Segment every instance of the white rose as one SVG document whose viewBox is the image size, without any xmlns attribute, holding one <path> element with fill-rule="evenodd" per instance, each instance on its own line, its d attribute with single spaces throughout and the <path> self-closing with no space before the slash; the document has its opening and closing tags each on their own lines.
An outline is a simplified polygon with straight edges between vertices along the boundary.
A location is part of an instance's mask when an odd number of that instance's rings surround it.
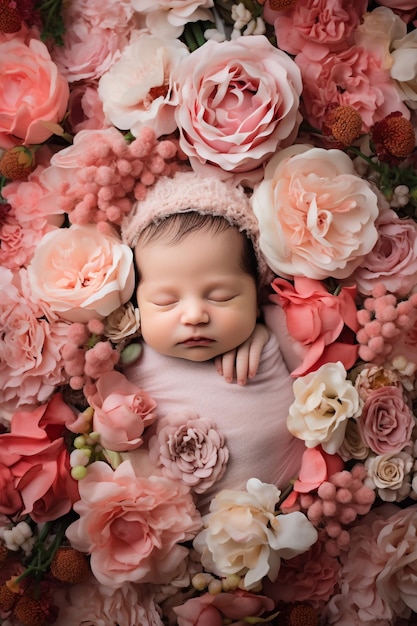
<svg viewBox="0 0 417 626">
<path fill-rule="evenodd" d="M 308 449 L 320 445 L 328 454 L 335 454 L 343 443 L 348 419 L 358 415 L 360 404 L 359 396 L 351 381 L 346 378 L 347 374 L 342 362 L 324 364 L 317 370 L 295 380 L 293 387 L 295 399 L 289 409 L 289 415 L 287 421 L 287 427 L 293 435 L 303 440 Z"/>
<path fill-rule="evenodd" d="M 413 458 L 406 450 L 392 453 L 392 452 L 376 456 L 372 455 L 366 460 L 365 464 L 368 474 L 365 485 L 377 490 L 378 496 L 383 500 L 389 502 L 400 502 L 406 498 L 409 494 L 411 489 L 411 473 L 413 466 Z"/>
</svg>

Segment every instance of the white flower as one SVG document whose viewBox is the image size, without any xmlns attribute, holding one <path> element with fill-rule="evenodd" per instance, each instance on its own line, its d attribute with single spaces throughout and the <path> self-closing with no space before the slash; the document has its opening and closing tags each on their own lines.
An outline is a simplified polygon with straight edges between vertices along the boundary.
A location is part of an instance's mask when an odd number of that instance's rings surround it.
<svg viewBox="0 0 417 626">
<path fill-rule="evenodd" d="M 365 464 L 368 474 L 365 484 L 370 487 L 377 490 L 378 496 L 383 500 L 389 502 L 400 502 L 406 498 L 409 494 L 411 489 L 411 473 L 413 466 L 413 457 L 405 450 L 401 450 L 403 451 L 386 453 L 381 455 L 372 455 L 366 460 Z"/>
<path fill-rule="evenodd" d="M 343 442 L 348 419 L 358 415 L 360 404 L 359 396 L 351 381 L 346 379 L 346 370 L 341 362 L 335 363 L 326 363 L 317 370 L 295 380 L 293 387 L 295 399 L 289 409 L 289 415 L 287 421 L 288 428 L 293 435 L 305 441 L 306 447 L 311 448 L 321 444 L 324 450 L 330 454 L 335 454 Z"/>
<path fill-rule="evenodd" d="M 263 483 L 254 477 L 247 481 L 247 491 L 223 490 L 211 502 L 210 513 L 203 518 L 205 528 L 198 534 L 194 541 L 194 548 L 201 553 L 201 561 L 205 569 L 223 577 L 232 574 L 244 576 L 245 589 L 253 589 L 266 575 L 272 582 L 276 579 L 279 571 L 281 558 L 291 558 L 306 551 L 317 539 L 317 531 L 302 513 L 298 512 L 282 515 L 275 514 L 275 506 L 281 494 L 275 485 Z"/>
</svg>

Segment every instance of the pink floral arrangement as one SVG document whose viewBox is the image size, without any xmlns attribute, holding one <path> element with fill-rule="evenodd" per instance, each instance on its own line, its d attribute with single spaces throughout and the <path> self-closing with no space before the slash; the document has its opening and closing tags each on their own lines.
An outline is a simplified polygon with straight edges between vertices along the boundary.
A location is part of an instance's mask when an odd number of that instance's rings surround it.
<svg viewBox="0 0 417 626">
<path fill-rule="evenodd" d="M 91 625 L 126 626 L 215 626 L 266 623 L 275 626 L 402 626 L 417 622 L 417 180 L 416 167 L 417 89 L 417 5 L 411 0 L 121 0 L 0 0 L 0 621 L 4 626 Z M 294 398 L 288 413 L 287 430 L 303 444 L 299 472 L 284 490 L 251 476 L 243 489 L 221 489 L 203 512 L 198 498 L 225 476 L 233 459 L 223 433 L 190 409 L 161 416 L 149 392 L 126 379 L 124 368 L 140 356 L 140 314 L 135 304 L 133 253 L 121 240 L 121 222 L 161 176 L 171 176 L 183 169 L 243 185 L 258 220 L 261 250 L 273 275 L 269 286 L 270 320 L 286 329 Z"/>
</svg>

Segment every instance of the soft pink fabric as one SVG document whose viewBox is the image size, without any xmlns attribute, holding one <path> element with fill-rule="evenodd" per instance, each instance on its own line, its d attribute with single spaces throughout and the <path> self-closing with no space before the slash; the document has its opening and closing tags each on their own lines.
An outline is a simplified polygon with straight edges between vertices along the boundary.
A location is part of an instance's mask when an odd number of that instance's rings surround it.
<svg viewBox="0 0 417 626">
<path fill-rule="evenodd" d="M 157 415 L 162 417 L 171 412 L 176 413 L 182 410 L 194 411 L 207 420 L 224 435 L 230 455 L 225 475 L 201 496 L 197 501 L 200 511 L 204 512 L 214 495 L 224 488 L 244 489 L 248 479 L 255 477 L 266 483 L 275 483 L 280 489 L 285 488 L 290 480 L 297 477 L 305 444 L 291 435 L 287 429 L 286 422 L 289 407 L 293 400 L 292 382 L 281 355 L 276 337 L 272 334 L 263 351 L 257 375 L 243 387 L 227 383 L 217 372 L 212 361 L 198 363 L 160 355 L 145 344 L 140 361 L 126 370 L 127 377 L 149 393 L 157 403 Z"/>
</svg>

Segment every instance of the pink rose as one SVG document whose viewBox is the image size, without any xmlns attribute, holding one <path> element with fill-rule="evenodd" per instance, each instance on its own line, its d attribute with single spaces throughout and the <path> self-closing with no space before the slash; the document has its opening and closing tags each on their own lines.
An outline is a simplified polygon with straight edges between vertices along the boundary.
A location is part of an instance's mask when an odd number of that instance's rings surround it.
<svg viewBox="0 0 417 626">
<path fill-rule="evenodd" d="M 174 607 L 174 611 L 178 617 L 178 626 L 223 626 L 225 619 L 232 620 L 235 626 L 246 623 L 245 618 L 251 617 L 255 618 L 262 615 L 263 613 L 272 611 L 274 607 L 274 602 L 268 597 L 251 593 L 243 590 L 238 589 L 231 593 L 224 593 L 214 594 L 206 593 L 201 596 L 189 599 L 181 606 Z"/>
<path fill-rule="evenodd" d="M 342 278 L 349 276 L 376 243 L 377 233 L 374 223 L 379 211 L 378 198 L 368 182 L 357 175 L 350 158 L 342 150 L 316 148 L 309 145 L 297 144 L 280 151 L 270 160 L 265 170 L 264 179 L 253 192 L 252 201 L 254 211 L 259 223 L 260 233 L 260 247 L 269 265 L 276 274 L 289 278 L 300 276 L 321 280 L 329 277 Z"/>
<path fill-rule="evenodd" d="M 376 284 L 382 282 L 388 291 L 402 297 L 406 296 L 417 284 L 417 225 L 413 219 L 400 219 L 393 210 L 382 211 L 382 213 L 375 223 L 378 233 L 378 238 L 375 246 L 364 258 L 359 266 L 350 278 L 355 284 L 362 295 L 370 295 Z"/>
<path fill-rule="evenodd" d="M 358 323 L 356 317 L 357 310 L 355 302 L 356 287 L 343 287 L 337 296 L 331 294 L 321 282 L 302 277 L 295 277 L 293 285 L 287 281 L 279 278 L 275 279 L 271 285 L 277 295 L 271 295 L 270 300 L 280 305 L 284 309 L 288 331 L 292 338 L 307 348 L 302 364 L 292 372 L 292 376 L 301 376 L 320 367 L 323 363 L 340 360 L 347 370 L 353 366 L 357 358 L 358 346 L 354 345 L 358 328 Z"/>
<path fill-rule="evenodd" d="M 224 437 L 206 421 L 194 413 L 186 411 L 182 413 L 171 413 L 158 421 L 156 435 L 152 437 L 149 443 L 149 453 L 151 461 L 162 468 L 162 473 L 170 478 L 180 480 L 193 489 L 194 493 L 203 493 L 224 475 L 229 455 L 228 450 L 224 443 Z"/>
<path fill-rule="evenodd" d="M 38 304 L 29 287 L 26 270 L 22 269 L 14 275 L 10 270 L 0 267 L 0 335 L 3 339 L 0 343 L 0 404 L 2 408 L 1 419 L 7 421 L 7 415 L 26 405 L 35 405 L 47 401 L 57 386 L 66 382 L 67 377 L 64 370 L 61 351 L 67 340 L 68 324 L 62 321 L 48 322 L 45 316 L 47 309 Z"/>
<path fill-rule="evenodd" d="M 100 433 L 100 443 L 105 448 L 116 451 L 125 451 L 137 448 L 143 444 L 142 436 L 145 430 L 156 418 L 155 410 L 156 404 L 148 394 L 126 379 L 122 372 L 112 371 L 104 374 L 96 380 L 96 392 L 87 398 L 90 405 L 94 410 L 93 423 L 93 429 Z"/>
<path fill-rule="evenodd" d="M 177 67 L 173 69 L 173 78 L 178 84 L 180 102 L 175 113 L 176 121 L 180 131 L 180 147 L 189 158 L 193 169 L 199 173 L 225 176 L 224 172 L 258 180 L 262 174 L 261 166 L 278 148 L 291 143 L 297 133 L 301 119 L 298 110 L 302 85 L 298 68 L 290 57 L 276 48 L 263 36 L 250 36 L 220 43 L 211 40 L 195 50 Z"/>
<path fill-rule="evenodd" d="M 353 31 L 359 23 L 368 6 L 367 0 L 360 0 L 354 3 L 349 0 L 337 0 L 331 4 L 326 0 L 299 0 L 286 10 L 275 11 L 270 8 L 270 0 L 267 0 L 264 6 L 263 16 L 266 21 L 274 25 L 279 48 L 295 56 L 302 51 L 313 58 L 320 58 L 329 52 L 347 48 L 351 44 Z"/>
<path fill-rule="evenodd" d="M 394 386 L 384 386 L 370 392 L 365 401 L 359 420 L 360 431 L 365 444 L 376 454 L 398 451 L 411 443 L 411 435 L 414 425 L 414 418 L 411 410 L 405 401 L 402 390 Z"/>
<path fill-rule="evenodd" d="M 394 111 L 400 111 L 406 119 L 410 119 L 410 111 L 403 103 L 394 81 L 390 76 L 389 71 L 385 64 L 385 49 L 384 45 L 369 48 L 353 45 L 340 52 L 328 54 L 322 58 L 317 60 L 303 51 L 296 56 L 295 61 L 300 69 L 303 82 L 303 114 L 307 121 L 315 127 L 322 128 L 328 105 L 332 103 L 351 106 L 356 109 L 362 118 L 362 132 L 368 132 L 373 125 Z"/>
<path fill-rule="evenodd" d="M 33 410 L 19 411 L 12 416 L 10 432 L 0 435 L 0 442 L 3 471 L 8 468 L 13 478 L 14 488 L 20 496 L 24 506 L 22 514 L 29 513 L 34 520 L 39 523 L 55 519 L 67 513 L 78 498 L 77 482 L 71 478 L 70 471 L 69 455 L 64 438 L 66 434 L 65 421 L 73 419 L 73 411 L 65 403 L 60 394 L 55 394 L 49 402 Z M 10 510 L 6 512 L 12 516 L 17 510 Z M 11 507 L 16 503 L 11 502 Z"/>
<path fill-rule="evenodd" d="M 188 554 L 188 550 L 181 544 L 192 539 L 201 526 L 201 519 L 188 489 L 180 482 L 154 476 L 147 478 L 136 476 L 129 461 L 124 461 L 114 470 L 106 463 L 98 461 L 89 466 L 87 475 L 79 484 L 81 500 L 74 505 L 74 509 L 81 517 L 67 528 L 67 536 L 75 549 L 91 554 L 91 568 L 99 583 L 118 588 L 126 582 L 150 582 L 161 584 L 170 582 Z"/>
<path fill-rule="evenodd" d="M 104 234 L 94 225 L 81 226 L 73 225 L 68 228 L 56 230 L 45 235 L 37 247 L 28 269 L 28 274 L 34 297 L 47 304 L 51 311 L 61 318 L 69 321 L 85 323 L 94 318 L 102 319 L 130 299 L 134 289 L 134 278 L 133 255 L 131 249 L 122 243 L 116 234 Z"/>
<path fill-rule="evenodd" d="M 44 142 L 52 135 L 52 131 L 47 126 L 46 122 L 59 123 L 63 118 L 66 110 L 69 94 L 68 84 L 52 60 L 45 44 L 34 38 L 30 39 L 27 43 L 17 37 L 12 39 L 0 41 L 0 78 L 2 86 L 0 93 L 0 108 L 2 112 L 0 124 L 0 146 L 11 135 L 15 136 L 25 144 L 35 144 Z"/>
</svg>

